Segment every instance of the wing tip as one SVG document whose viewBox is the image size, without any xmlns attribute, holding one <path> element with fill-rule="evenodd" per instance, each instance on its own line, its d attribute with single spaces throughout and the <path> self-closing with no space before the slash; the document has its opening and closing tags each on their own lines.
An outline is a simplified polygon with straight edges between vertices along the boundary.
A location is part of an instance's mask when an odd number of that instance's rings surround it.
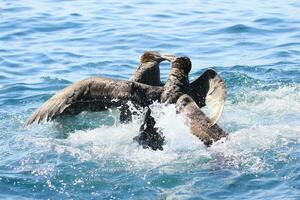
<svg viewBox="0 0 300 200">
<path fill-rule="evenodd" d="M 212 115 L 209 119 L 210 120 L 210 124 L 209 126 L 211 127 L 215 125 L 219 120 L 221 117 L 223 113 L 224 109 L 225 100 L 223 100 L 219 107 L 218 111 Z"/>
<path fill-rule="evenodd" d="M 210 127 L 215 125 L 219 120 L 221 116 L 223 113 L 225 102 L 225 100 L 227 92 L 225 83 L 223 79 L 214 69 L 210 68 L 204 73 L 207 73 L 207 77 L 209 82 L 209 87 L 208 94 L 206 97 L 206 102 L 205 102 L 208 107 L 210 111 L 212 111 L 210 119 L 211 123 L 210 122 Z"/>
<path fill-rule="evenodd" d="M 28 127 L 34 123 L 35 122 L 35 118 L 34 120 L 33 116 L 32 116 L 28 119 L 27 120 L 24 124 L 24 127 Z"/>
</svg>

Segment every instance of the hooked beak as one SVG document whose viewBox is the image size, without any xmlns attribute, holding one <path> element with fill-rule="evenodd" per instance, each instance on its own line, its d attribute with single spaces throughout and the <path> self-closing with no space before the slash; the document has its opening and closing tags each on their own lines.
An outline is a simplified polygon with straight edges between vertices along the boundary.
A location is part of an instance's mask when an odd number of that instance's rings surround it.
<svg viewBox="0 0 300 200">
<path fill-rule="evenodd" d="M 176 57 L 176 56 L 168 54 L 163 54 L 162 53 L 161 58 L 170 62 L 171 62 L 175 61 Z"/>
</svg>

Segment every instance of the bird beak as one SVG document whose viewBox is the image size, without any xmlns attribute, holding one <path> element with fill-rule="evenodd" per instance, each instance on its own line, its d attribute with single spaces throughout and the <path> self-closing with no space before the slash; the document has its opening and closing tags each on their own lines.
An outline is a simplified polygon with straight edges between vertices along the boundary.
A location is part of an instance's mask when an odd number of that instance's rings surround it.
<svg viewBox="0 0 300 200">
<path fill-rule="evenodd" d="M 168 54 L 162 54 L 161 57 L 162 58 L 165 60 L 172 62 L 175 61 L 176 57 L 176 56 Z"/>
</svg>

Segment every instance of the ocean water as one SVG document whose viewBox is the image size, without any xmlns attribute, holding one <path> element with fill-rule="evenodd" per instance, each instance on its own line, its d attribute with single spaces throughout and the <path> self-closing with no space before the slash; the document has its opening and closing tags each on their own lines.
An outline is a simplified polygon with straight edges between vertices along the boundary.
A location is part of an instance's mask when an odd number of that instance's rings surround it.
<svg viewBox="0 0 300 200">
<path fill-rule="evenodd" d="M 0 199 L 278 199 L 300 199 L 300 7 L 298 0 L 284 1 L 228 1 L 191 1 L 183 2 L 150 0 L 134 1 L 70 1 L 44 0 L 40 1 L 0 0 Z M 140 148 L 132 141 L 142 121 L 137 117 L 129 124 L 119 124 L 117 110 L 110 110 L 100 113 L 86 113 L 27 128 L 23 126 L 30 114 L 57 91 L 81 79 L 91 76 L 109 77 L 119 79 L 128 79 L 137 67 L 140 55 L 147 50 L 151 50 L 189 56 L 194 64 L 189 79 L 197 78 L 206 68 L 211 67 L 218 71 L 224 79 L 228 90 L 224 112 L 219 123 L 231 136 L 223 143 L 219 142 L 208 148 L 188 132 L 181 116 L 175 114 L 174 106 L 153 105 L 153 114 L 164 133 L 167 141 L 164 151 L 153 151 Z M 168 63 L 161 63 L 161 79 L 166 80 L 170 67 Z"/>
</svg>

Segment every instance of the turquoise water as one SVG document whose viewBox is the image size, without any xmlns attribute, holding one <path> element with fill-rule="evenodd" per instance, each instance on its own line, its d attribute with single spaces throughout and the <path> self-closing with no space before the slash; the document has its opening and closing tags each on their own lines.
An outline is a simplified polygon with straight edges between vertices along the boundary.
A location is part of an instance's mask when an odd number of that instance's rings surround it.
<svg viewBox="0 0 300 200">
<path fill-rule="evenodd" d="M 181 2 L 150 0 L 120 2 L 116 1 L 11 1 L 1 0 L 0 6 L 0 199 L 211 199 L 300 199 L 300 24 L 300 1 L 200 1 Z M 74 82 L 90 76 L 99 76 L 123 79 L 128 79 L 138 65 L 139 57 L 145 49 L 190 56 L 193 64 L 191 79 L 198 77 L 206 68 L 213 67 L 224 77 L 228 90 L 224 113 L 219 123 L 231 135 L 225 143 L 217 143 L 208 149 L 187 131 L 181 116 L 176 115 L 173 106 L 153 105 L 153 113 L 168 140 L 164 152 L 140 149 L 132 141 L 141 123 L 141 119 L 136 119 L 130 124 L 122 125 L 117 122 L 118 114 L 115 110 L 99 113 L 83 113 L 78 116 L 24 128 L 23 124 L 33 111 L 57 91 Z M 164 62 L 161 66 L 162 79 L 166 79 L 170 66 Z"/>
</svg>

